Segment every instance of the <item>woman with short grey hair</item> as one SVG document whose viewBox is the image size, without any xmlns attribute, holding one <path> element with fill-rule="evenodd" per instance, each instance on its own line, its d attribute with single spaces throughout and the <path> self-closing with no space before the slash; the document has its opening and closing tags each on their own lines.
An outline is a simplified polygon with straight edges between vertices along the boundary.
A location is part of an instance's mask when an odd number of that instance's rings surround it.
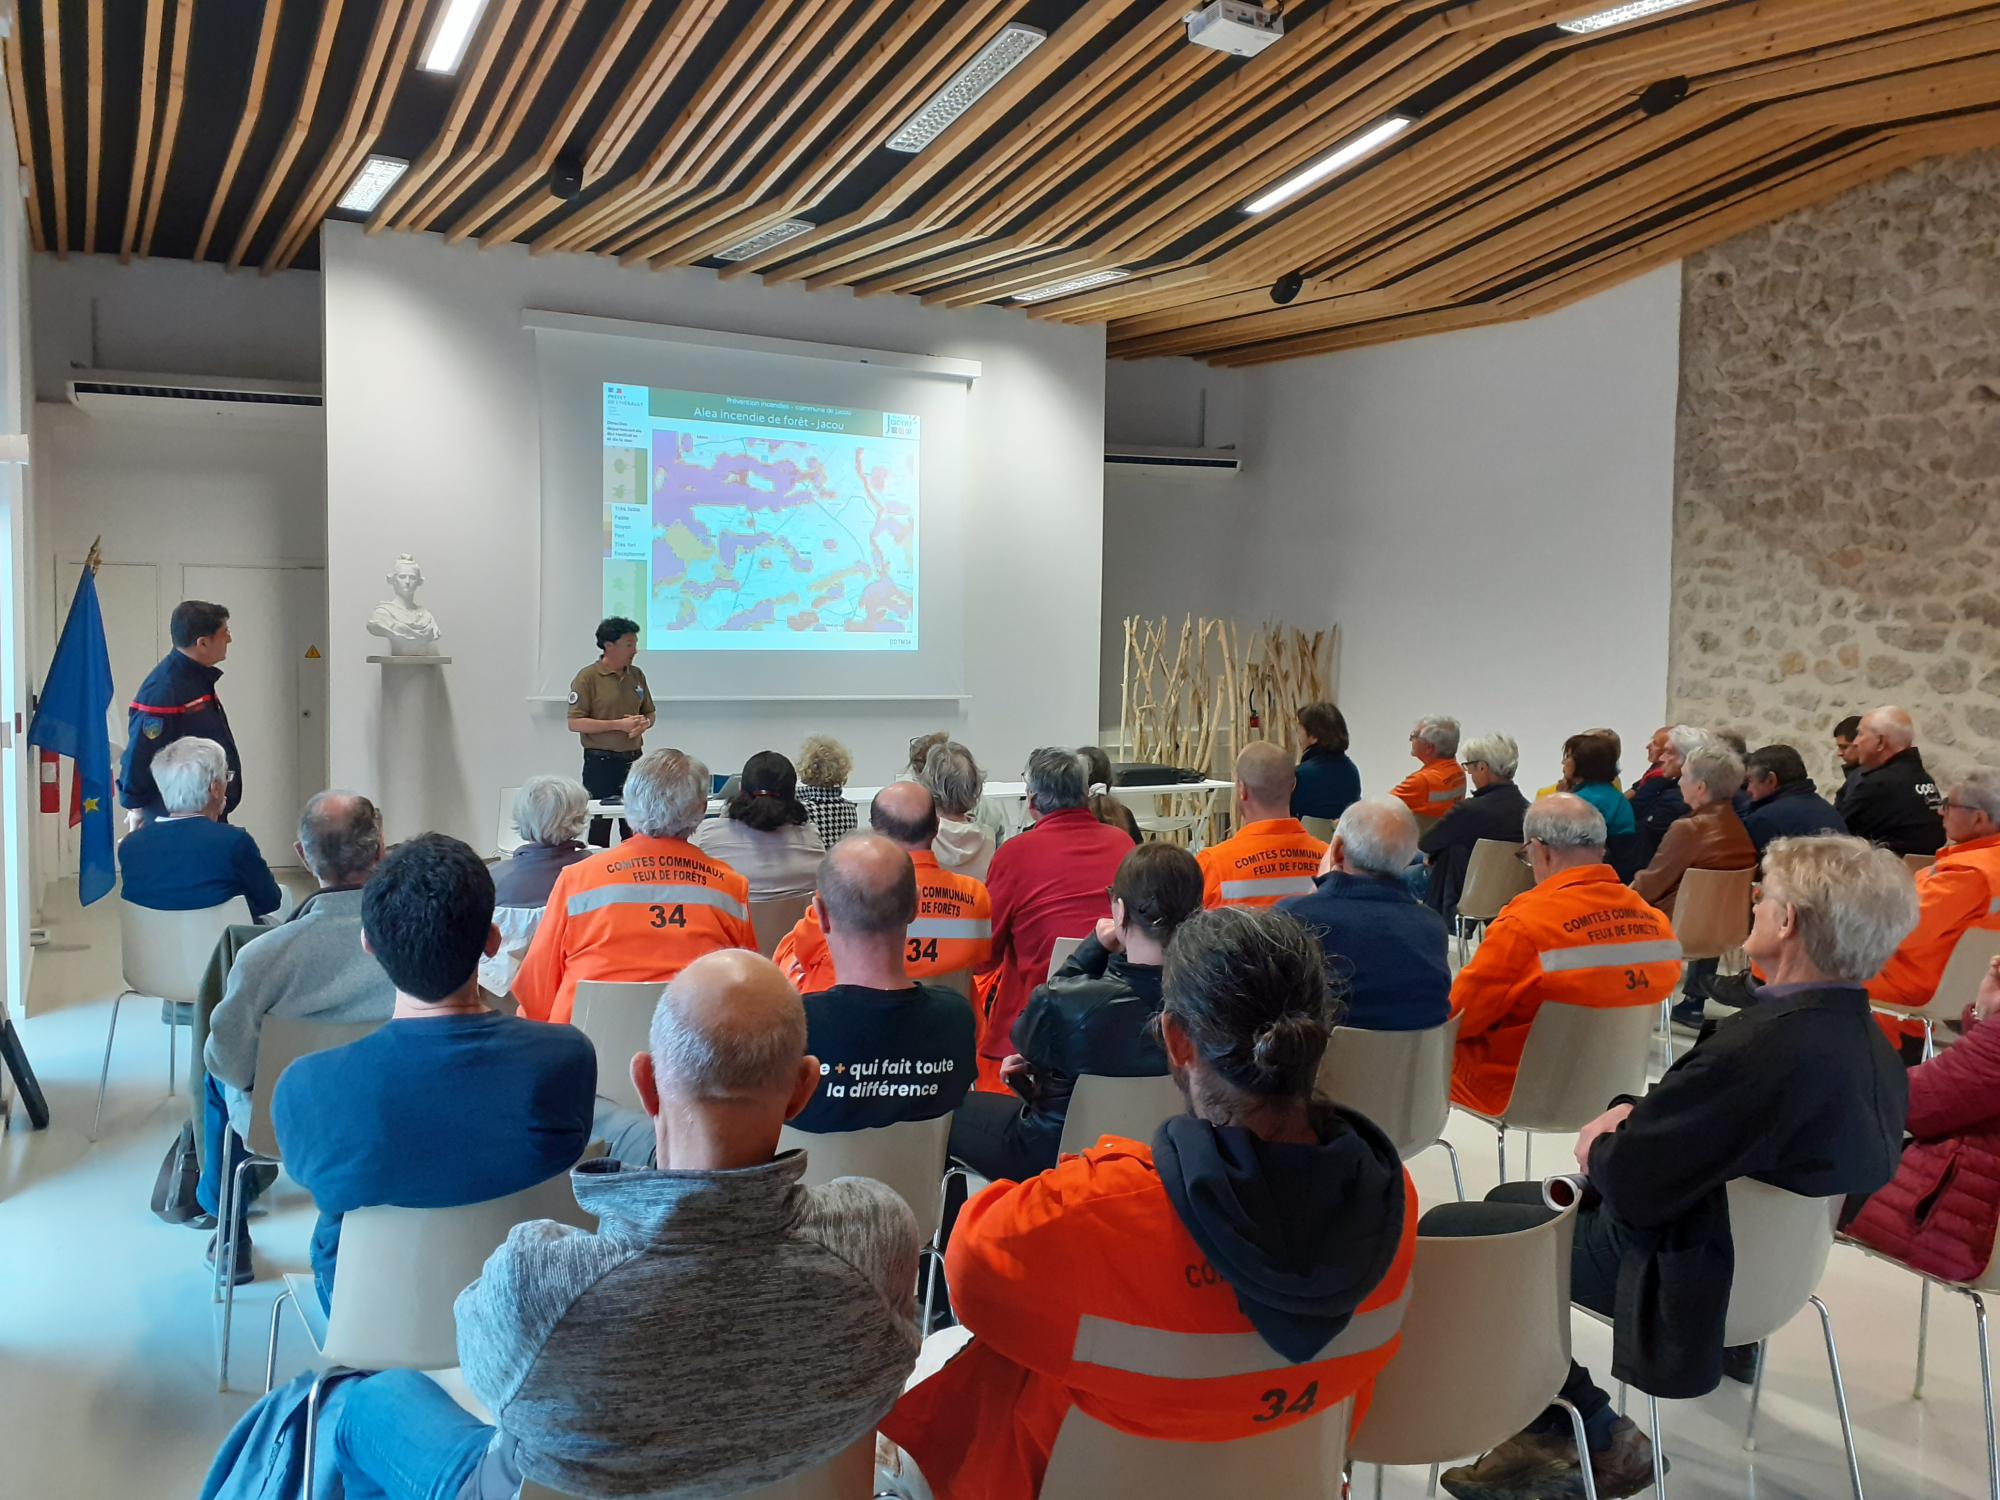
<svg viewBox="0 0 2000 1500">
<path fill-rule="evenodd" d="M 493 870 L 495 890 L 494 924 L 502 936 L 499 950 L 479 962 L 480 985 L 494 997 L 506 997 L 540 923 L 551 889 L 560 871 L 591 854 L 581 837 L 588 818 L 588 796 L 583 786 L 570 778 L 539 774 L 525 781 L 515 795 L 513 823 L 523 842 Z"/>
<path fill-rule="evenodd" d="M 858 826 L 857 805 L 847 797 L 845 789 L 853 768 L 853 756 L 844 744 L 828 735 L 815 734 L 804 737 L 797 763 L 797 796 L 808 812 L 825 848 L 830 848 Z"/>
<path fill-rule="evenodd" d="M 939 831 L 931 845 L 941 867 L 984 882 L 996 845 L 996 836 L 977 816 L 983 797 L 983 773 L 968 747 L 950 740 L 931 745 L 915 778 L 932 793 L 939 817 Z"/>
<path fill-rule="evenodd" d="M 1693 741 L 1670 739 L 1670 746 L 1685 744 L 1678 787 L 1690 812 L 1667 827 L 1649 864 L 1633 877 L 1632 888 L 1671 919 L 1683 876 L 1690 870 L 1753 870 L 1758 864 L 1757 850 L 1731 803 L 1744 778 L 1744 763 L 1723 741 L 1705 734 Z"/>
<path fill-rule="evenodd" d="M 1478 735 L 1460 742 L 1457 755 L 1469 785 L 1469 794 L 1454 803 L 1434 825 L 1422 832 L 1418 846 L 1429 862 L 1425 903 L 1448 920 L 1454 919 L 1474 849 L 1482 839 L 1511 845 L 1521 841 L 1522 818 L 1529 804 L 1513 782 L 1519 763 L 1519 748 L 1513 737 L 1497 732 Z"/>
</svg>

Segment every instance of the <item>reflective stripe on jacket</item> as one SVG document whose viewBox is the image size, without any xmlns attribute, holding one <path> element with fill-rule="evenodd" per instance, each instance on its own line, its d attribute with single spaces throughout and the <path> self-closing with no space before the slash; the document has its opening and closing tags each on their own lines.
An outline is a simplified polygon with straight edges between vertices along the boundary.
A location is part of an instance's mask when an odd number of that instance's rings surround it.
<svg viewBox="0 0 2000 1500">
<path fill-rule="evenodd" d="M 731 947 L 757 949 L 749 913 L 747 880 L 683 840 L 635 836 L 613 848 L 565 868 L 557 875 L 540 925 L 512 985 L 523 1015 L 539 1020 L 570 1021 L 576 983 L 583 979 L 639 982 L 668 980 L 704 953 Z"/>
<path fill-rule="evenodd" d="M 927 981 L 941 975 L 967 970 L 986 962 L 991 952 L 991 901 L 982 882 L 942 868 L 933 853 L 927 850 L 911 854 L 918 886 L 918 915 L 906 930 L 905 971 L 914 981 Z M 833 960 L 811 906 L 777 946 L 772 958 L 803 995 L 830 989 L 836 982 Z"/>
<path fill-rule="evenodd" d="M 1945 847 L 1933 864 L 1915 875 L 1920 903 L 1918 926 L 1908 935 L 1868 987 L 1870 999 L 1914 1007 L 1926 1005 L 1934 995 L 1952 951 L 1963 933 L 1972 929 L 2000 930 L 2000 834 Z"/>
<path fill-rule="evenodd" d="M 1462 1016 L 1453 1070 L 1452 1101 L 1489 1115 L 1501 1114 L 1509 1103 L 1525 1039 L 1536 1012 L 1545 1001 L 1604 1008 L 1656 1004 L 1670 992 L 1680 975 L 1680 946 L 1666 917 L 1618 879 L 1609 865 L 1597 864 L 1559 871 L 1529 891 L 1513 898 L 1493 921 L 1472 958 L 1458 972 L 1451 994 L 1453 1012 Z"/>
<path fill-rule="evenodd" d="M 1396 785 L 1389 794 L 1400 800 L 1417 816 L 1440 817 L 1465 796 L 1466 778 L 1462 767 L 1452 757 L 1442 757 L 1428 763 Z"/>
<path fill-rule="evenodd" d="M 1285 818 L 1251 822 L 1229 839 L 1201 850 L 1196 857 L 1204 878 L 1203 905 L 1210 908 L 1222 905 L 1268 906 L 1287 896 L 1310 894 L 1326 844 L 1310 835 L 1296 818 Z"/>
</svg>

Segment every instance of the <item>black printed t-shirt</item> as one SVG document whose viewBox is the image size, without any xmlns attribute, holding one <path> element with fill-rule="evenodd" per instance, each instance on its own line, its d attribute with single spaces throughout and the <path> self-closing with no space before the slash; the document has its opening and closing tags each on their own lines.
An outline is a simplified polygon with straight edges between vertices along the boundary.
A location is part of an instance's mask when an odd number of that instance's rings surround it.
<svg viewBox="0 0 2000 1500">
<path fill-rule="evenodd" d="M 937 1117 L 955 1110 L 975 1079 L 975 1027 L 971 1003 L 951 989 L 918 985 L 895 991 L 840 984 L 804 997 L 808 1026 L 808 1050 L 820 1063 L 821 1085 L 804 1111 L 790 1122 L 794 1128 L 811 1133 L 845 1132 Z"/>
</svg>

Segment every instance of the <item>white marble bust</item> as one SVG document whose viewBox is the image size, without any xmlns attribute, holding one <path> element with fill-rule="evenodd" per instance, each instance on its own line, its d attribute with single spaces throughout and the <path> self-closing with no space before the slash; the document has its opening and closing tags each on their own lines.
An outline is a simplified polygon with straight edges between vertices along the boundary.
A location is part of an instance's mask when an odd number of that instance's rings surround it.
<svg viewBox="0 0 2000 1500">
<path fill-rule="evenodd" d="M 434 616 L 415 602 L 415 593 L 424 581 L 422 569 L 410 553 L 399 554 L 394 570 L 387 579 L 396 595 L 394 599 L 382 601 L 371 613 L 366 627 L 370 633 L 388 639 L 392 656 L 415 656 L 436 655 L 441 632 Z"/>
</svg>

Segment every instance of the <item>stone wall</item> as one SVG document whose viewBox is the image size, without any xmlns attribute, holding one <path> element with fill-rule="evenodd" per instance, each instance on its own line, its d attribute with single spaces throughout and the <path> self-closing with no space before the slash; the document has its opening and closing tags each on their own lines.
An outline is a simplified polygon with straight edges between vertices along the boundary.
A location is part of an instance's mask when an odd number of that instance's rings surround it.
<svg viewBox="0 0 2000 1500">
<path fill-rule="evenodd" d="M 1837 784 L 1829 728 L 1845 716 L 1893 701 L 1914 714 L 1927 763 L 1942 782 L 1978 764 L 2000 767 L 2000 250 L 2000 151 L 1928 160 L 1692 256 L 1684 263 L 1668 718 L 1743 731 L 1753 745 L 1780 740 L 1798 746 L 1821 785 Z"/>
</svg>

